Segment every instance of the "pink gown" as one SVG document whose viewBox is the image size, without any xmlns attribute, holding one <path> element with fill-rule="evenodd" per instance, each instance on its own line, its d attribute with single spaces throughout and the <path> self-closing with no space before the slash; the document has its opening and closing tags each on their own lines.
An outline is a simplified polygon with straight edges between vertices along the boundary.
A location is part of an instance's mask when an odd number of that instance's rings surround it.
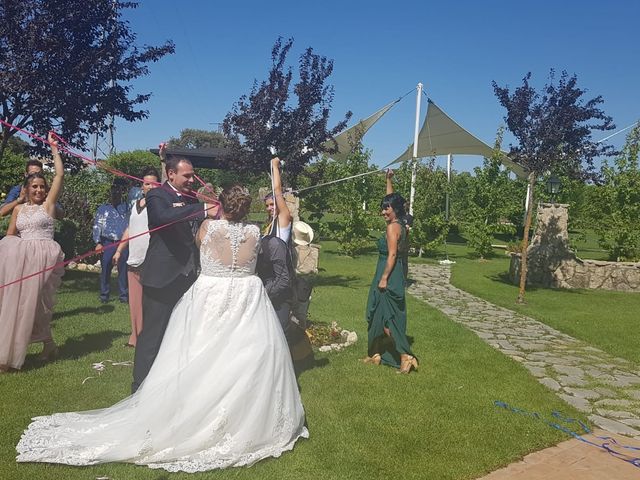
<svg viewBox="0 0 640 480">
<path fill-rule="evenodd" d="M 55 302 L 55 295 L 65 268 L 60 265 L 55 268 L 18 283 L 0 289 L 0 366 L 18 369 L 23 365 L 29 343 L 45 341 L 51 339 L 50 323 Z M 43 205 L 31 205 L 25 204 L 17 215 L 16 226 L 20 236 L 7 236 L 0 241 L 0 286 L 4 285 L 62 262 L 64 256 L 59 244 L 53 240 L 54 230 L 54 220 L 46 211 Z"/>
</svg>

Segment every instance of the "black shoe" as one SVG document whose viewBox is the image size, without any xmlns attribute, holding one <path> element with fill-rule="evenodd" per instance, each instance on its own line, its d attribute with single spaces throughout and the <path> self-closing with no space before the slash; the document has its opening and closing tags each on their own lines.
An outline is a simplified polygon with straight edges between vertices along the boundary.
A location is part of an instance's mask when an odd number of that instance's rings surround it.
<svg viewBox="0 0 640 480">
<path fill-rule="evenodd" d="M 127 304 L 128 304 L 129 301 L 128 298 L 121 298 L 119 299 L 120 303 Z"/>
<path fill-rule="evenodd" d="M 100 300 L 101 304 L 106 304 L 110 301 L 109 300 L 108 298 L 102 298 L 102 297 L 98 300 Z"/>
</svg>

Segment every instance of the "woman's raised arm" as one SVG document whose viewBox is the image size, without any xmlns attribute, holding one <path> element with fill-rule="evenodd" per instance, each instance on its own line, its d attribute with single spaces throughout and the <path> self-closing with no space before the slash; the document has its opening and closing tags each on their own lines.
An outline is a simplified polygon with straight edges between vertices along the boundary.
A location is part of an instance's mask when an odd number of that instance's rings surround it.
<svg viewBox="0 0 640 480">
<path fill-rule="evenodd" d="M 58 148 L 58 143 L 52 132 L 49 132 L 48 139 L 51 148 L 54 164 L 55 174 L 45 203 L 46 203 L 47 212 L 53 217 L 55 214 L 55 205 L 62 192 L 64 172 L 64 167 Z"/>
</svg>

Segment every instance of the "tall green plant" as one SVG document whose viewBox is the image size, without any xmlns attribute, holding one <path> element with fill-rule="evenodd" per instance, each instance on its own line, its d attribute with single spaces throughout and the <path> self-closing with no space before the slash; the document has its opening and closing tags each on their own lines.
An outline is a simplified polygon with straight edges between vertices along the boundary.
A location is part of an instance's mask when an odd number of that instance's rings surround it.
<svg viewBox="0 0 640 480">
<path fill-rule="evenodd" d="M 427 165 L 419 164 L 417 169 L 416 182 L 416 192 L 413 209 L 414 222 L 409 237 L 409 242 L 411 247 L 422 250 L 433 250 L 443 244 L 449 232 L 450 224 L 445 217 L 445 202 L 448 185 L 446 173 L 441 169 L 435 168 L 433 160 Z"/>
<path fill-rule="evenodd" d="M 605 162 L 602 169 L 604 183 L 596 189 L 593 206 L 595 221 L 594 227 L 599 237 L 599 244 L 608 251 L 610 258 L 619 261 L 640 261 L 640 169 L 638 156 L 640 148 L 640 126 L 636 126 L 629 134 L 625 145 L 620 155 L 611 164 Z"/>
<path fill-rule="evenodd" d="M 4 197 L 12 187 L 24 181 L 25 166 L 29 156 L 16 151 L 10 146 L 5 150 L 3 159 L 0 163 L 0 203 L 3 201 Z"/>
<path fill-rule="evenodd" d="M 379 201 L 385 190 L 379 188 L 379 194 L 375 195 L 376 183 L 372 175 L 368 175 L 336 184 L 332 197 L 332 203 L 336 212 L 340 214 L 340 218 L 337 223 L 337 228 L 333 233 L 339 245 L 339 249 L 341 253 L 352 256 L 360 253 L 370 245 L 369 231 L 378 209 Z M 338 178 L 343 178 L 370 170 L 376 169 L 367 165 L 371 154 L 359 147 L 349 156 L 345 162 L 333 162 L 334 175 Z M 373 201 L 374 197 L 378 198 L 378 202 Z"/>
<path fill-rule="evenodd" d="M 518 188 L 518 184 L 510 178 L 509 171 L 502 167 L 500 147 L 502 138 L 502 128 L 497 135 L 494 154 L 489 158 L 484 159 L 482 167 L 474 167 L 474 176 L 468 178 L 467 184 L 462 192 L 462 204 L 460 208 L 459 216 L 468 240 L 468 245 L 481 259 L 492 255 L 493 251 L 492 245 L 495 235 L 501 233 L 512 234 L 516 233 L 516 226 L 511 220 L 521 209 L 521 202 L 525 192 Z"/>
</svg>

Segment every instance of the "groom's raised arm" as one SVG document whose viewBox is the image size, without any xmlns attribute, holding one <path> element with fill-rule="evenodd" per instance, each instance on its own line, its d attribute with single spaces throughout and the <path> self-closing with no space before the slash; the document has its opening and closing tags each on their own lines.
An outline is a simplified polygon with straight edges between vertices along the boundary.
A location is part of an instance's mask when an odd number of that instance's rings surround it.
<svg viewBox="0 0 640 480">
<path fill-rule="evenodd" d="M 181 205 L 172 202 L 172 198 L 162 192 L 160 188 L 150 190 L 146 197 L 146 201 L 148 217 L 148 224 L 150 229 L 171 223 L 178 222 L 187 222 L 197 220 L 203 220 L 207 214 L 205 209 L 205 205 L 200 203 L 188 205 Z"/>
</svg>

